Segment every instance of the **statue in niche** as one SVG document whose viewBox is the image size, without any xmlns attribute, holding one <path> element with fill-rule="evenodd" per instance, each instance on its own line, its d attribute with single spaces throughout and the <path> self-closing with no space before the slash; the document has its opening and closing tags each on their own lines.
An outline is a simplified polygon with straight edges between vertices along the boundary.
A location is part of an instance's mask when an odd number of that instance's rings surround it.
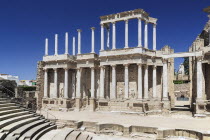
<svg viewBox="0 0 210 140">
<path fill-rule="evenodd" d="M 60 91 L 59 97 L 63 98 L 64 96 L 64 91 L 62 87 Z"/>
<path fill-rule="evenodd" d="M 135 92 L 132 88 L 132 90 L 130 90 L 130 98 L 134 99 L 136 96 Z"/>
<path fill-rule="evenodd" d="M 120 88 L 118 96 L 119 96 L 119 99 L 123 99 L 123 90 L 124 89 Z"/>
</svg>

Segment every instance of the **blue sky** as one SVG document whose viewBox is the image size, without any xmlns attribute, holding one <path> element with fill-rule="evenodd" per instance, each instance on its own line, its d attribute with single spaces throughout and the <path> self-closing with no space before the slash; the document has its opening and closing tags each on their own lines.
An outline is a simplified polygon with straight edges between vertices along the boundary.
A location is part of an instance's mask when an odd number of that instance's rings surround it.
<svg viewBox="0 0 210 140">
<path fill-rule="evenodd" d="M 141 8 L 150 14 L 151 17 L 158 18 L 157 33 L 157 49 L 161 48 L 165 45 L 170 45 L 177 52 L 187 51 L 192 42 L 201 31 L 208 20 L 207 14 L 202 11 L 202 9 L 210 5 L 210 0 L 126 0 L 128 1 L 120 0 L 1 0 L 0 3 L 0 65 L 0 73 L 5 73 L 14 75 L 18 75 L 22 79 L 36 79 L 36 73 L 37 61 L 41 61 L 44 54 L 44 42 L 45 38 L 49 38 L 49 53 L 54 54 L 54 34 L 59 34 L 59 52 L 60 54 L 64 53 L 64 38 L 65 32 L 69 32 L 69 53 L 71 53 L 72 41 L 72 37 L 77 35 L 76 29 L 82 29 L 82 53 L 86 53 L 90 52 L 91 44 L 91 32 L 90 27 L 96 27 L 95 33 L 96 45 L 96 50 L 99 50 L 100 46 L 100 31 L 99 18 L 100 16 L 114 13 Z M 137 46 L 137 20 L 133 20 L 129 22 L 129 46 Z M 116 23 L 117 37 L 117 48 L 122 48 L 124 44 L 124 22 Z M 152 26 L 149 26 L 149 47 L 152 48 Z M 183 59 L 176 59 L 176 68 Z"/>
</svg>

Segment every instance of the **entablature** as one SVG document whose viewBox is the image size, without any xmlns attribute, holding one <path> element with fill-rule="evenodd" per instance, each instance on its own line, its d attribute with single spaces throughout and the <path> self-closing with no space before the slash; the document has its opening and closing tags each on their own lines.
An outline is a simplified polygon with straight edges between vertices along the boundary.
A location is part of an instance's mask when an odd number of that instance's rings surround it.
<svg viewBox="0 0 210 140">
<path fill-rule="evenodd" d="M 75 56 L 70 55 L 66 54 L 62 54 L 60 55 L 53 55 L 43 56 L 43 61 L 46 62 L 51 62 L 56 61 L 54 62 L 59 61 L 75 61 Z"/>
</svg>

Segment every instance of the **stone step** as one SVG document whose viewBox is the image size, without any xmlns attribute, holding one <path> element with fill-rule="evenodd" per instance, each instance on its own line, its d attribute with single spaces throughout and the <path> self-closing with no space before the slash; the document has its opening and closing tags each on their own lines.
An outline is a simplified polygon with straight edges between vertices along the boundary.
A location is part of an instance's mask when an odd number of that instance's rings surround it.
<svg viewBox="0 0 210 140">
<path fill-rule="evenodd" d="M 72 135 L 71 134 L 74 130 L 70 128 L 66 129 L 65 129 L 61 132 L 56 135 L 55 136 L 52 140 L 56 140 L 61 139 L 65 140 L 68 135 Z"/>
<path fill-rule="evenodd" d="M 0 101 L 10 101 L 10 99 L 6 98 L 0 98 Z"/>
<path fill-rule="evenodd" d="M 88 140 L 92 140 L 94 138 L 90 136 L 86 139 Z"/>
<path fill-rule="evenodd" d="M 20 116 L 8 119 L 0 122 L 0 129 L 15 122 L 18 121 L 26 119 L 30 117 L 33 117 L 35 115 L 33 114 L 29 114 L 21 116 Z"/>
<path fill-rule="evenodd" d="M 5 139 L 6 140 L 10 140 L 12 138 L 17 138 L 24 134 L 25 132 L 33 128 L 34 127 L 43 123 L 47 120 L 45 119 L 41 119 L 39 120 L 35 120 L 35 121 L 30 123 L 18 128 L 9 134 Z"/>
<path fill-rule="evenodd" d="M 0 133 L 0 140 L 4 140 L 6 136 L 6 133 Z"/>
<path fill-rule="evenodd" d="M 39 125 L 35 127 L 34 127 L 22 135 L 19 139 L 20 140 L 28 140 L 32 139 L 35 135 L 47 127 L 50 126 L 50 122 L 46 122 L 48 123 L 44 123 Z"/>
<path fill-rule="evenodd" d="M 0 100 L 0 104 L 10 103 L 10 101 L 5 100 L 1 101 L 3 100 Z"/>
<path fill-rule="evenodd" d="M 29 118 L 19 121 L 13 123 L 9 125 L 8 125 L 0 130 L 0 132 L 11 132 L 20 127 L 25 125 L 26 124 L 27 124 L 40 119 L 40 116 L 36 116 L 36 117 Z"/>
<path fill-rule="evenodd" d="M 0 111 L 0 116 L 7 114 L 15 113 L 20 112 L 26 110 L 22 108 L 18 108 L 20 109 L 16 109 L 5 111 Z"/>
<path fill-rule="evenodd" d="M 44 129 L 37 134 L 31 139 L 33 140 L 37 140 L 46 133 L 52 130 L 57 128 L 58 127 L 54 124 Z"/>
<path fill-rule="evenodd" d="M 77 139 L 78 140 L 87 140 L 89 137 L 89 135 L 81 133 Z"/>
<path fill-rule="evenodd" d="M 1 106 L 0 111 L 4 111 L 6 110 L 9 111 L 7 110 L 19 109 L 21 107 L 17 106 L 8 106 L 6 107 L 2 107 Z"/>
<path fill-rule="evenodd" d="M 77 140 L 78 136 L 79 137 L 81 133 L 80 131 L 73 131 L 73 132 L 69 134 L 66 138 L 66 140 Z"/>
<path fill-rule="evenodd" d="M 20 111 L 22 112 L 13 113 L 0 116 L 0 121 L 1 121 L 12 118 L 13 117 L 15 117 L 28 114 L 30 112 L 26 111 Z"/>
<path fill-rule="evenodd" d="M 7 103 L 3 104 L 0 104 L 0 108 L 1 107 L 14 106 L 17 104 L 14 103 Z"/>
<path fill-rule="evenodd" d="M 59 133 L 60 133 L 64 130 L 62 129 L 55 129 L 57 130 L 53 130 L 43 135 L 39 140 L 52 140 L 55 136 L 56 135 Z"/>
</svg>

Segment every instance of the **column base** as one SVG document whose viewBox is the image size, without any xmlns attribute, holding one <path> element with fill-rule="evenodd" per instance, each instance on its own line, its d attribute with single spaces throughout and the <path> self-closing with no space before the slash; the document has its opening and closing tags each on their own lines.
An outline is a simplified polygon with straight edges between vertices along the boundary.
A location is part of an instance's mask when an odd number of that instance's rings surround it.
<svg viewBox="0 0 210 140">
<path fill-rule="evenodd" d="M 204 100 L 202 99 L 198 99 L 200 98 L 196 99 L 195 108 L 195 114 L 204 114 L 206 111 L 206 104 Z"/>
<path fill-rule="evenodd" d="M 81 111 L 80 110 L 82 106 L 82 103 L 81 98 L 75 98 L 75 109 L 73 110 L 77 111 Z"/>
<path fill-rule="evenodd" d="M 89 102 L 90 100 L 89 111 L 94 112 L 96 108 L 96 100 L 94 98 L 90 98 Z"/>
<path fill-rule="evenodd" d="M 170 101 L 168 100 L 163 100 L 162 103 L 162 112 L 165 113 L 169 113 L 169 112 L 171 109 Z"/>
</svg>

